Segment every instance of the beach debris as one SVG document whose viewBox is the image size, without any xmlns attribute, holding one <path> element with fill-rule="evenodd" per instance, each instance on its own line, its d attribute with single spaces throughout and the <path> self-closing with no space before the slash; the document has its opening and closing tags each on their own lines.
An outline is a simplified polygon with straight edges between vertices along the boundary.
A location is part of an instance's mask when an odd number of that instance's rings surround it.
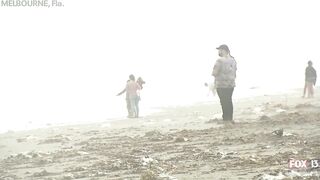
<svg viewBox="0 0 320 180">
<path fill-rule="evenodd" d="M 9 156 L 9 157 L 4 160 L 7 162 L 28 162 L 32 159 L 35 158 L 39 158 L 44 157 L 42 156 L 46 154 L 45 153 L 37 152 L 24 152 L 26 153 L 13 154 Z"/>
<path fill-rule="evenodd" d="M 275 175 L 265 174 L 261 174 L 253 178 L 253 179 L 258 180 L 281 180 L 287 177 L 280 172 L 279 174 Z"/>
<path fill-rule="evenodd" d="M 150 131 L 146 132 L 144 137 L 148 138 L 150 141 L 161 141 L 165 139 L 165 136 L 163 134 L 156 130 L 152 130 L 154 131 Z"/>
<path fill-rule="evenodd" d="M 49 171 L 48 173 L 45 169 L 40 172 L 36 172 L 31 176 L 34 177 L 41 177 L 50 175 Z"/>
<path fill-rule="evenodd" d="M 41 179 L 48 180 L 77 179 L 149 179 L 159 180 L 166 179 L 176 180 L 175 176 L 188 179 L 198 175 L 202 177 L 212 177 L 223 174 L 222 170 L 226 171 L 226 174 L 238 175 L 246 179 L 250 179 L 254 176 L 260 174 L 259 179 L 273 179 L 285 176 L 286 178 L 302 176 L 304 172 L 298 174 L 294 172 L 286 173 L 287 161 L 292 157 L 315 157 L 320 151 L 316 148 L 319 144 L 317 130 L 303 131 L 311 127 L 318 127 L 312 119 L 317 119 L 319 112 L 315 111 L 305 112 L 295 109 L 286 113 L 273 116 L 276 108 L 272 108 L 265 116 L 257 116 L 251 112 L 255 119 L 267 120 L 272 117 L 272 123 L 257 122 L 240 124 L 236 127 L 226 128 L 214 128 L 210 127 L 206 129 L 191 128 L 183 126 L 170 126 L 170 123 L 163 123 L 167 125 L 166 130 L 160 130 L 156 127 L 151 131 L 139 127 L 126 135 L 128 128 L 118 129 L 106 132 L 99 130 L 97 134 L 83 135 L 81 131 L 88 131 L 88 127 L 76 133 L 66 132 L 57 132 L 53 135 L 47 135 L 36 141 L 52 137 L 59 133 L 69 137 L 75 140 L 65 144 L 54 144 L 38 146 L 51 153 L 46 154 L 38 152 L 23 153 L 15 155 L 11 160 L 2 159 L 0 166 L 0 179 L 8 180 L 6 177 L 12 176 L 10 179 Z M 297 126 L 296 121 L 303 124 L 310 123 L 305 126 Z M 281 128 L 285 128 L 281 135 L 276 130 Z M 309 141 L 307 146 L 301 145 L 305 140 Z M 14 141 L 20 136 L 9 136 Z M 280 169 L 277 173 L 270 173 L 274 169 Z M 303 137 L 295 132 L 304 132 Z M 302 114 L 289 114 L 295 111 Z M 16 174 L 20 177 L 14 177 L 11 175 Z M 19 137 L 26 138 L 26 134 Z M 31 177 L 36 174 L 40 177 Z M 283 142 L 283 146 L 278 145 Z M 46 172 L 51 175 L 46 176 Z M 220 164 L 215 166 L 216 162 Z M 46 171 L 42 172 L 44 167 Z"/>
<path fill-rule="evenodd" d="M 304 172 L 299 172 L 292 170 L 288 170 L 290 171 L 282 172 L 272 172 L 268 174 L 261 174 L 254 177 L 253 179 L 258 180 L 274 180 L 291 179 L 318 179 L 319 177 L 319 173 L 318 171 Z"/>
<path fill-rule="evenodd" d="M 177 139 L 176 137 L 174 142 L 185 142 L 189 141 L 189 139 L 184 137 L 177 137 Z"/>
<path fill-rule="evenodd" d="M 40 144 L 48 144 L 59 143 L 63 143 L 67 142 L 71 140 L 69 137 L 62 135 L 55 135 L 57 136 L 50 137 L 44 140 L 40 141 L 39 145 Z"/>
<path fill-rule="evenodd" d="M 157 178 L 157 174 L 154 172 L 150 170 L 145 171 L 142 175 L 141 173 L 140 180 L 156 180 Z"/>
<path fill-rule="evenodd" d="M 238 154 L 238 152 L 232 151 L 225 154 L 228 155 L 234 155 Z"/>
<path fill-rule="evenodd" d="M 298 151 L 294 150 L 293 149 L 292 154 L 297 155 L 298 153 Z"/>
<path fill-rule="evenodd" d="M 217 155 L 218 158 L 223 159 L 226 157 L 226 153 L 222 152 L 218 152 Z"/>
<path fill-rule="evenodd" d="M 0 175 L 0 179 L 3 180 L 11 180 L 22 179 L 20 178 L 16 175 L 11 174 L 9 175 L 4 175 L 6 176 Z"/>
<path fill-rule="evenodd" d="M 213 150 L 207 149 L 209 150 L 198 152 L 196 152 L 194 151 L 193 157 L 198 160 L 205 160 L 214 159 L 218 156 L 215 155 L 217 154 L 211 151 Z"/>
<path fill-rule="evenodd" d="M 92 170 L 88 176 L 91 177 L 101 177 L 109 175 L 108 174 L 108 173 L 103 171 L 97 170 L 93 170 L 93 172 Z"/>
<path fill-rule="evenodd" d="M 150 137 L 162 135 L 159 131 L 155 130 L 151 131 L 149 131 L 145 133 L 145 137 Z"/>
<path fill-rule="evenodd" d="M 207 123 L 216 123 L 220 120 L 217 118 L 212 118 L 214 119 L 209 119 L 211 120 L 204 122 Z"/>
<path fill-rule="evenodd" d="M 0 173 L 7 173 L 7 171 L 3 169 L 0 169 Z M 0 175 L 0 177 L 1 177 L 1 176 Z"/>
<path fill-rule="evenodd" d="M 261 107 L 256 107 L 253 109 L 253 113 L 255 113 L 257 115 L 262 115 L 265 113 L 263 112 Z"/>
<path fill-rule="evenodd" d="M 158 163 L 158 161 L 153 159 L 154 158 L 152 158 L 148 156 L 144 156 L 141 161 L 143 166 L 145 166 L 149 165 L 153 163 Z"/>
<path fill-rule="evenodd" d="M 253 164 L 257 163 L 257 160 L 255 158 L 249 158 L 250 163 L 255 163 Z"/>
<path fill-rule="evenodd" d="M 296 109 L 305 108 L 314 108 L 315 106 L 311 104 L 307 103 L 303 104 L 299 104 L 295 106 Z"/>
<path fill-rule="evenodd" d="M 265 121 L 270 120 L 272 119 L 268 116 L 264 115 L 260 117 L 260 120 Z"/>
<path fill-rule="evenodd" d="M 113 170 L 117 170 L 121 169 L 122 165 L 123 164 L 125 164 L 119 159 L 116 160 L 112 163 L 111 168 Z"/>
<path fill-rule="evenodd" d="M 68 150 L 74 149 L 73 148 L 73 146 L 62 146 L 61 149 Z"/>
<path fill-rule="evenodd" d="M 83 155 L 89 155 L 89 153 L 87 152 L 82 151 L 78 151 L 77 154 L 82 156 Z"/>
<path fill-rule="evenodd" d="M 272 147 L 268 145 L 265 146 L 262 146 L 261 149 L 270 149 Z"/>
<path fill-rule="evenodd" d="M 90 143 L 87 141 L 82 141 L 78 143 L 73 144 L 76 146 L 89 146 Z"/>
<path fill-rule="evenodd" d="M 290 108 L 286 105 L 281 104 L 277 104 L 272 107 L 280 109 L 288 110 Z"/>
<path fill-rule="evenodd" d="M 280 108 L 275 111 L 278 113 L 282 113 L 287 111 L 285 110 Z"/>
<path fill-rule="evenodd" d="M 62 180 L 70 180 L 75 179 L 75 176 L 74 175 L 70 173 L 71 174 L 67 174 L 62 177 Z"/>
<path fill-rule="evenodd" d="M 19 143 L 26 142 L 31 140 L 35 140 L 39 138 L 36 137 L 31 135 L 28 135 L 28 136 L 20 138 L 18 138 L 15 140 Z"/>
<path fill-rule="evenodd" d="M 160 176 L 158 177 L 168 180 L 178 180 L 178 179 L 174 177 L 164 173 L 162 173 L 158 175 Z"/>
<path fill-rule="evenodd" d="M 283 132 L 284 132 L 283 128 L 276 130 L 272 132 L 274 134 L 278 136 L 282 136 L 281 137 L 283 136 Z"/>
<path fill-rule="evenodd" d="M 250 155 L 248 159 L 250 163 L 257 163 L 258 162 L 257 159 L 256 155 Z"/>
<path fill-rule="evenodd" d="M 78 172 L 87 170 L 87 168 L 85 167 L 80 167 L 82 166 L 78 167 L 71 167 L 66 169 L 65 172 Z"/>
<path fill-rule="evenodd" d="M 295 135 L 291 133 L 283 132 L 283 136 L 287 136 L 285 137 L 291 136 L 295 136 Z"/>
</svg>

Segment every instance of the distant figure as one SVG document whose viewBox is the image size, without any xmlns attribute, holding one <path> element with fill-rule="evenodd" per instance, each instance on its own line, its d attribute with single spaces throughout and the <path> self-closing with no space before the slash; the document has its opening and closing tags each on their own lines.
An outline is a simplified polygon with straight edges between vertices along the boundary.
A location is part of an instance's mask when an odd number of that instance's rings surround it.
<svg viewBox="0 0 320 180">
<path fill-rule="evenodd" d="M 130 117 L 134 118 L 138 118 L 139 116 L 139 99 L 140 101 L 139 92 L 137 91 L 141 90 L 141 86 L 136 82 L 135 83 L 135 79 L 134 75 L 130 75 L 129 77 L 130 81 L 127 83 L 126 87 L 126 91 L 128 94 L 129 99 L 130 103 Z"/>
<path fill-rule="evenodd" d="M 316 71 L 313 67 L 312 65 L 313 65 L 312 61 L 308 61 L 308 66 L 305 71 L 305 85 L 303 95 L 303 99 L 305 96 L 307 91 L 308 93 L 308 98 L 313 98 L 314 94 L 314 87 L 316 83 L 317 76 Z"/>
<path fill-rule="evenodd" d="M 131 106 L 130 102 L 129 95 L 126 90 L 126 86 L 121 92 L 116 95 L 119 96 L 126 92 L 126 102 L 128 114 L 127 117 L 131 117 L 132 116 L 131 113 Z M 131 82 L 129 81 L 131 80 L 127 80 L 127 83 Z"/>
<path fill-rule="evenodd" d="M 215 49 L 217 49 L 221 58 L 218 59 L 215 64 L 213 69 L 212 74 L 215 78 L 215 84 L 222 108 L 223 114 L 222 119 L 228 121 L 232 121 L 233 119 L 233 106 L 232 97 L 235 85 L 236 74 L 237 68 L 237 64 L 234 58 L 230 55 L 230 51 L 227 45 L 222 45 Z"/>
</svg>

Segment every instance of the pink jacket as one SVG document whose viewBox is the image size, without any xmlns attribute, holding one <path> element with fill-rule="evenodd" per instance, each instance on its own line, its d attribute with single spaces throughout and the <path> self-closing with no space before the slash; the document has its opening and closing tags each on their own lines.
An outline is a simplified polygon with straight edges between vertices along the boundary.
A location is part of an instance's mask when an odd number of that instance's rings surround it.
<svg viewBox="0 0 320 180">
<path fill-rule="evenodd" d="M 127 84 L 126 86 L 126 90 L 128 94 L 129 98 L 134 98 L 140 95 L 138 95 L 138 90 L 141 90 L 141 88 L 139 84 L 134 81 L 130 80 Z"/>
</svg>

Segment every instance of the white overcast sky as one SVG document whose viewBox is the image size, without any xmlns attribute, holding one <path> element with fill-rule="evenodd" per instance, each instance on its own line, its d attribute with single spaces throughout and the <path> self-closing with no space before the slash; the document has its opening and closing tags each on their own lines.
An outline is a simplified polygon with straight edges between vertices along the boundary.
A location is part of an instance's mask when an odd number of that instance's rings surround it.
<svg viewBox="0 0 320 180">
<path fill-rule="evenodd" d="M 78 0 L 64 0 L 64 8 L 0 8 L 0 111 L 0 119 L 29 121 L 43 119 L 72 118 L 78 115 L 87 119 L 108 116 L 106 104 L 123 102 L 113 96 L 122 89 L 129 73 L 144 77 L 149 87 L 148 93 L 156 97 L 171 98 L 178 96 L 185 98 L 192 95 L 193 89 L 210 78 L 211 70 L 217 55 L 215 48 L 223 43 L 228 44 L 239 65 L 237 86 L 253 86 L 257 84 L 265 84 L 269 86 L 303 84 L 303 73 L 307 60 L 313 60 L 316 67 L 318 67 L 320 40 L 319 18 L 320 14 L 318 0 L 268 0 L 263 1 L 251 0 L 213 0 L 209 1 L 171 0 L 156 1 L 152 0 L 92 0 L 88 1 Z"/>
</svg>

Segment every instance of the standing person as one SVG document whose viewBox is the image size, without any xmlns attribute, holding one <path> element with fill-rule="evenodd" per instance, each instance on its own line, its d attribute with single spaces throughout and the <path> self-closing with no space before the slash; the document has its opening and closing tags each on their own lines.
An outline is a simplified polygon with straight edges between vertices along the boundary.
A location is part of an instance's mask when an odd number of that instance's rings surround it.
<svg viewBox="0 0 320 180">
<path fill-rule="evenodd" d="M 314 87 L 316 83 L 317 76 L 316 71 L 313 67 L 313 65 L 312 61 L 308 61 L 308 66 L 305 71 L 305 85 L 303 95 L 303 99 L 305 96 L 307 91 L 308 93 L 308 98 L 313 98 L 314 94 Z"/>
<path fill-rule="evenodd" d="M 123 94 L 124 93 L 126 93 L 126 104 L 128 113 L 127 117 L 131 117 L 132 116 L 131 113 L 131 106 L 128 92 L 126 90 L 126 86 L 121 92 L 116 95 L 119 96 Z M 127 83 L 131 81 L 129 80 L 127 80 Z"/>
<path fill-rule="evenodd" d="M 217 49 L 220 57 L 216 62 L 213 69 L 212 74 L 215 78 L 215 85 L 222 109 L 223 113 L 223 120 L 230 121 L 234 120 L 233 119 L 233 106 L 232 97 L 235 85 L 236 74 L 237 68 L 237 64 L 234 58 L 230 55 L 230 51 L 227 45 L 222 45 L 215 49 Z"/>
<path fill-rule="evenodd" d="M 136 81 L 135 83 L 135 79 L 134 75 L 130 75 L 129 77 L 130 81 L 127 83 L 126 87 L 126 91 L 127 91 L 130 103 L 130 105 L 131 117 L 136 118 L 140 117 L 139 116 L 139 104 L 138 104 L 140 99 L 139 96 L 138 91 L 142 89 L 141 88 L 140 86 Z"/>
</svg>

